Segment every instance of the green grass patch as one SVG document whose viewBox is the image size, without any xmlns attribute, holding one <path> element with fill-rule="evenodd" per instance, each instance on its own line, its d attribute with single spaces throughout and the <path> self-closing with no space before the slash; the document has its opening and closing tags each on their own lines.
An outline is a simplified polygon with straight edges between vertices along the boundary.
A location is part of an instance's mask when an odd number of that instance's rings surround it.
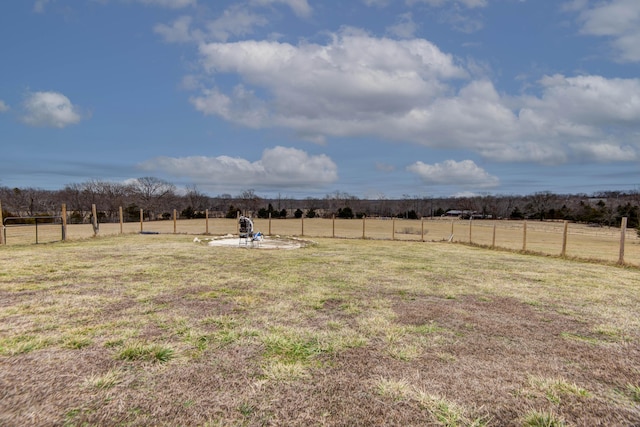
<svg viewBox="0 0 640 427">
<path fill-rule="evenodd" d="M 331 346 L 321 342 L 317 337 L 300 335 L 291 331 L 275 330 L 262 336 L 261 339 L 265 347 L 265 354 L 267 357 L 276 358 L 284 362 L 291 363 L 299 362 L 304 363 L 314 356 L 331 351 Z"/>
<path fill-rule="evenodd" d="M 544 395 L 548 401 L 554 404 L 559 405 L 566 396 L 574 396 L 582 398 L 589 398 L 592 396 L 590 392 L 574 383 L 569 382 L 563 378 L 548 378 L 536 376 L 529 376 L 529 384 L 532 389 Z"/>
<path fill-rule="evenodd" d="M 551 412 L 539 411 L 529 411 L 523 418 L 522 427 L 565 427 L 565 423 L 563 419 Z"/>
<path fill-rule="evenodd" d="M 0 355 L 7 356 L 11 356 L 28 353 L 47 347 L 53 344 L 53 340 L 52 339 L 40 336 L 25 334 L 27 335 L 17 335 L 4 338 L 0 338 Z"/>
<path fill-rule="evenodd" d="M 380 378 L 376 381 L 375 386 L 376 392 L 381 396 L 397 401 L 406 400 L 410 398 L 412 391 L 410 383 L 404 379 L 398 379 Z"/>
<path fill-rule="evenodd" d="M 417 406 L 428 414 L 431 422 L 429 425 L 434 425 L 446 427 L 482 427 L 490 425 L 488 421 L 489 417 L 483 415 L 478 417 L 470 415 L 470 411 L 450 400 L 430 393 L 424 389 L 413 386 L 409 380 L 403 379 L 393 379 L 381 377 L 375 381 L 375 389 L 377 394 L 384 398 L 397 402 L 411 402 L 417 404 Z"/>
<path fill-rule="evenodd" d="M 101 390 L 106 390 L 114 387 L 122 382 L 123 375 L 124 375 L 122 371 L 118 369 L 112 369 L 100 375 L 91 375 L 85 379 L 85 385 L 90 388 L 93 388 Z"/>
<path fill-rule="evenodd" d="M 135 343 L 126 346 L 118 352 L 117 359 L 127 361 L 140 361 L 164 363 L 169 361 L 174 357 L 175 353 L 173 349 L 169 347 L 156 344 L 149 344 Z"/>
<path fill-rule="evenodd" d="M 605 342 L 596 338 L 591 337 L 579 334 L 564 332 L 560 335 L 564 338 L 569 340 L 581 342 L 593 345 L 597 345 L 604 344 Z"/>
<path fill-rule="evenodd" d="M 81 349 L 89 346 L 92 344 L 92 340 L 90 338 L 79 336 L 76 336 L 67 338 L 63 342 L 63 347 L 70 349 Z"/>
<path fill-rule="evenodd" d="M 291 382 L 312 377 L 310 376 L 308 364 L 301 361 L 294 361 L 288 360 L 284 361 L 276 360 L 269 360 L 262 368 L 263 378 L 270 381 L 277 382 Z"/>
<path fill-rule="evenodd" d="M 631 384 L 627 384 L 626 389 L 627 392 L 630 396 L 633 401 L 637 403 L 640 403 L 640 386 Z"/>
</svg>

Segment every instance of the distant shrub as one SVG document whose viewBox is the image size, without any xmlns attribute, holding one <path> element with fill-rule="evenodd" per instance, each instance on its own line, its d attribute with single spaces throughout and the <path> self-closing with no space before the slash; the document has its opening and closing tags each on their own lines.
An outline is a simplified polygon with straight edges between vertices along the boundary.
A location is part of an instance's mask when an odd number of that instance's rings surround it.
<svg viewBox="0 0 640 427">
<path fill-rule="evenodd" d="M 345 207 L 343 208 L 339 208 L 337 213 L 337 217 L 340 218 L 346 219 L 350 219 L 354 218 L 354 214 L 351 208 L 349 207 Z"/>
</svg>

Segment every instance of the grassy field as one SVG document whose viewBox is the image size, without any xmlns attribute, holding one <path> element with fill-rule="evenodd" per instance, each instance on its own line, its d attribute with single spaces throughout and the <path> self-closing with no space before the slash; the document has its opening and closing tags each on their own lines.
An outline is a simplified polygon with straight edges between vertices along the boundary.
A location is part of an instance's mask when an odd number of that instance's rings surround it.
<svg viewBox="0 0 640 427">
<path fill-rule="evenodd" d="M 636 269 L 442 243 L 320 238 L 302 250 L 272 250 L 211 247 L 180 234 L 122 235 L 39 245 L 8 245 L 0 248 L 0 425 L 92 425 L 309 426 L 405 425 L 462 426 L 640 426 L 640 275 Z"/>
<path fill-rule="evenodd" d="M 524 221 L 504 221 L 476 220 L 472 222 L 460 220 L 440 219 L 411 220 L 371 218 L 364 220 L 306 218 L 280 220 L 254 219 L 255 229 L 267 235 L 293 235 L 314 238 L 327 237 L 361 239 L 390 240 L 437 242 L 448 241 L 474 244 L 489 247 L 494 245 L 493 233 L 495 228 L 495 247 L 511 250 L 535 252 L 542 254 L 557 256 L 562 252 L 564 226 L 563 222 L 550 222 L 530 221 L 526 222 L 526 246 L 524 238 Z M 568 224 L 566 252 L 566 257 L 615 263 L 620 259 L 620 229 L 613 227 L 592 227 L 582 224 Z M 199 235 L 207 232 L 212 235 L 232 234 L 237 233 L 237 221 L 233 219 L 217 219 L 202 219 L 167 221 L 135 222 L 120 224 L 108 223 L 100 224 L 99 235 L 103 236 L 124 233 L 151 232 Z M 624 262 L 640 268 L 640 242 L 635 229 L 626 229 Z M 35 227 L 7 227 L 7 241 L 8 245 L 35 243 Z M 61 241 L 61 225 L 41 225 L 38 229 L 38 241 L 42 242 Z M 90 224 L 68 225 L 67 234 L 68 239 L 81 239 L 93 236 L 93 228 Z"/>
</svg>

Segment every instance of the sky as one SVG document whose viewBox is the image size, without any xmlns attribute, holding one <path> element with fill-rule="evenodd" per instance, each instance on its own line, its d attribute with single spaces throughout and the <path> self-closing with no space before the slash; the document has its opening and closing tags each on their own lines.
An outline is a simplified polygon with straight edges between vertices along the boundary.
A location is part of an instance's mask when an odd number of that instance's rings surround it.
<svg viewBox="0 0 640 427">
<path fill-rule="evenodd" d="M 443 197 L 474 195 L 525 195 L 540 192 L 571 194 L 640 190 L 640 0 L 243 0 L 7 0 L 0 2 L 0 186 L 54 190 L 93 180 L 124 183 L 148 175 L 213 196 L 253 190 L 260 197 L 321 197 L 338 192 L 362 198 Z"/>
</svg>

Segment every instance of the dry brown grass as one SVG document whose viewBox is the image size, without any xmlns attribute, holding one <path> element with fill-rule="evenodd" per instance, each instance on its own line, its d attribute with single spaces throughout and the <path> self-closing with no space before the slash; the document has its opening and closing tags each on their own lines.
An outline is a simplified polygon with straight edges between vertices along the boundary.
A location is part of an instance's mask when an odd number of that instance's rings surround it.
<svg viewBox="0 0 640 427">
<path fill-rule="evenodd" d="M 526 221 L 526 246 L 524 238 L 524 221 L 500 221 L 476 220 L 472 222 L 454 219 L 434 219 L 414 220 L 369 218 L 364 220 L 306 218 L 280 220 L 254 219 L 255 229 L 269 235 L 275 235 L 361 239 L 388 240 L 436 242 L 447 241 L 490 247 L 494 247 L 493 230 L 496 229 L 495 248 L 536 253 L 554 256 L 561 256 L 564 226 L 562 222 Z M 619 260 L 620 248 L 620 232 L 619 228 L 593 227 L 581 224 L 569 224 L 565 257 L 614 263 Z M 120 224 L 100 224 L 99 232 L 101 236 L 137 233 L 142 230 L 146 232 L 169 234 L 179 234 L 200 235 L 208 233 L 212 235 L 237 234 L 237 220 L 216 218 L 206 221 L 202 219 L 170 221 L 143 222 L 142 227 L 139 222 L 124 223 L 121 230 Z M 640 239 L 633 228 L 626 231 L 624 260 L 627 265 L 640 266 Z M 10 245 L 35 243 L 35 227 L 11 227 L 7 229 L 7 242 Z M 37 230 L 39 243 L 61 241 L 61 225 L 40 225 Z M 74 225 L 68 225 L 67 238 L 73 240 L 93 237 L 93 227 L 88 224 Z"/>
<path fill-rule="evenodd" d="M 561 420 L 567 425 L 640 425 L 638 390 L 640 386 L 640 274 L 634 269 L 441 243 L 332 239 L 322 238 L 302 250 L 270 251 L 205 246 L 184 235 L 140 235 L 132 234 L 56 244 L 0 247 L 0 425 L 334 425 L 517 426 L 541 419 Z"/>
</svg>

